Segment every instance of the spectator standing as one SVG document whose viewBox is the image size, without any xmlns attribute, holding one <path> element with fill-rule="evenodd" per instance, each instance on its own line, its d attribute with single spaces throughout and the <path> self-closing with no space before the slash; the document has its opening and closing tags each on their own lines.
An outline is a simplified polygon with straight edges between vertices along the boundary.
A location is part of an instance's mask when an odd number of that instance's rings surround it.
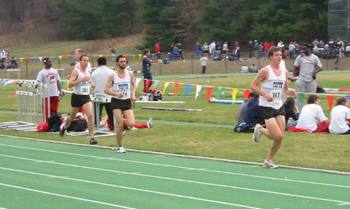
<svg viewBox="0 0 350 209">
<path fill-rule="evenodd" d="M 3 50 L 0 50 L 0 69 L 5 69 L 6 67 L 7 53 L 5 49 L 1 49 Z"/>
<path fill-rule="evenodd" d="M 184 60 L 183 53 L 182 43 L 178 43 L 177 45 L 179 57 L 179 58 L 182 62 Z"/>
<path fill-rule="evenodd" d="M 295 57 L 296 51 L 296 47 L 294 42 L 292 41 L 291 41 L 288 46 L 289 57 L 292 59 L 296 58 Z"/>
<path fill-rule="evenodd" d="M 350 134 L 350 128 L 349 124 L 350 120 L 350 106 L 349 101 L 347 98 L 343 97 L 337 100 L 336 106 L 332 109 L 331 114 L 331 119 L 329 127 L 329 132 L 335 134 Z"/>
<path fill-rule="evenodd" d="M 216 44 L 214 40 L 209 46 L 209 54 L 212 59 L 214 58 L 215 51 L 216 49 Z"/>
<path fill-rule="evenodd" d="M 254 54 L 254 44 L 252 40 L 249 40 L 248 43 L 248 55 L 249 59 L 252 59 Z"/>
<path fill-rule="evenodd" d="M 208 64 L 208 60 L 209 61 L 207 53 L 204 53 L 200 59 L 199 61 L 202 68 L 202 74 L 205 74 L 206 73 L 206 69 Z"/>
<path fill-rule="evenodd" d="M 258 54 L 261 49 L 262 51 L 262 48 L 260 47 L 262 47 L 260 43 L 256 40 L 254 40 L 254 56 L 258 58 L 260 58 L 259 54 Z"/>
<path fill-rule="evenodd" d="M 296 83 L 296 88 L 297 92 L 310 93 L 316 93 L 317 85 L 316 78 L 316 74 L 322 70 L 322 64 L 317 56 L 311 53 L 311 50 L 308 45 L 308 47 L 301 47 L 301 53 L 296 59 L 294 63 L 295 69 L 295 76 L 298 76 Z"/>
<path fill-rule="evenodd" d="M 223 59 L 227 59 L 228 57 L 229 48 L 228 43 L 226 40 L 223 44 L 222 50 L 223 54 Z"/>
<path fill-rule="evenodd" d="M 155 56 L 158 62 L 159 59 L 161 59 L 161 48 L 160 43 L 156 42 L 158 43 L 155 43 L 154 48 Z"/>
<path fill-rule="evenodd" d="M 205 53 L 209 53 L 209 44 L 208 46 L 207 42 L 205 42 L 202 47 L 202 51 Z"/>
<path fill-rule="evenodd" d="M 58 112 L 59 104 L 59 97 L 61 93 L 60 77 L 56 69 L 52 68 L 52 61 L 50 58 L 46 57 L 43 59 L 43 63 L 45 67 L 38 73 L 36 80 L 43 84 L 47 85 L 47 90 L 44 94 L 44 101 L 43 106 L 45 121 L 48 121 L 48 118 L 53 115 L 53 114 Z M 50 107 L 50 109 L 47 108 Z"/>
<path fill-rule="evenodd" d="M 148 49 L 147 48 L 144 52 L 144 54 L 142 62 L 142 69 L 144 80 L 144 87 L 143 92 L 146 93 L 148 92 L 150 86 L 152 85 L 153 81 L 151 66 L 152 64 L 150 58 L 150 50 Z M 146 80 L 149 80 L 149 82 L 146 82 Z M 148 86 L 146 85 L 149 84 Z"/>
<path fill-rule="evenodd" d="M 198 42 L 196 42 L 194 47 L 195 55 L 196 57 L 200 57 L 202 53 L 202 49 L 200 43 Z"/>
<path fill-rule="evenodd" d="M 113 70 L 107 67 L 107 59 L 104 57 L 100 57 L 97 59 L 98 67 L 92 72 L 91 79 L 92 81 L 95 85 L 95 97 L 98 98 L 111 98 L 110 96 L 105 94 L 104 92 L 105 86 L 107 82 L 109 76 L 114 74 Z M 105 102 L 107 103 L 99 103 L 101 104 L 94 103 L 95 118 L 95 122 L 97 121 L 101 121 L 101 114 L 104 106 L 108 117 L 108 119 L 113 125 L 114 120 L 113 117 L 113 112 L 110 106 L 110 102 Z M 100 126 L 96 123 L 96 127 Z M 97 109 L 99 109 L 99 112 L 96 112 Z M 97 105 L 99 105 L 99 108 L 97 108 Z"/>
<path fill-rule="evenodd" d="M 117 52 L 115 48 L 111 48 L 113 49 L 110 49 L 111 54 L 111 58 L 112 62 L 115 62 L 117 54 Z"/>
<path fill-rule="evenodd" d="M 238 41 L 235 41 L 234 47 L 234 51 L 235 61 L 236 63 L 240 63 L 241 62 L 240 53 L 240 46 Z"/>
</svg>

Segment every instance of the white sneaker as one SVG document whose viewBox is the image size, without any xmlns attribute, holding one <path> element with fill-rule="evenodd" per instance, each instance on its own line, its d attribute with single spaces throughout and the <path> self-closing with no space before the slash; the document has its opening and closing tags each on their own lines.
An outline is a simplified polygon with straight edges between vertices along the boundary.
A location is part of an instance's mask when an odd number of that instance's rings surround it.
<svg viewBox="0 0 350 209">
<path fill-rule="evenodd" d="M 130 131 L 135 131 L 139 129 L 137 128 L 132 126 L 132 127 L 129 128 Z"/>
<path fill-rule="evenodd" d="M 147 127 L 150 128 L 152 128 L 153 124 L 152 119 L 152 117 L 150 117 L 147 123 Z"/>
<path fill-rule="evenodd" d="M 116 148 L 116 152 L 121 153 L 126 153 L 126 149 L 122 146 Z"/>
<path fill-rule="evenodd" d="M 66 130 L 65 126 L 65 122 L 61 124 L 59 134 L 62 138 L 65 134 Z"/>
<path fill-rule="evenodd" d="M 258 143 L 260 142 L 261 132 L 261 126 L 260 124 L 256 124 L 254 128 L 254 129 L 253 137 L 252 138 L 254 143 Z"/>
<path fill-rule="evenodd" d="M 263 164 L 263 166 L 264 168 L 275 169 L 279 167 L 279 166 L 274 164 L 271 160 L 265 160 Z"/>
</svg>

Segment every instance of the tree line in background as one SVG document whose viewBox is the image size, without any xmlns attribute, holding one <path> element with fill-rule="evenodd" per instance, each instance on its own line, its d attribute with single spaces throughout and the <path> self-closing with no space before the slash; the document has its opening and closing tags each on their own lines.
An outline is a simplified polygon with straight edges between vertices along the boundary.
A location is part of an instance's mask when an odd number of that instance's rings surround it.
<svg viewBox="0 0 350 209">
<path fill-rule="evenodd" d="M 2 9 L 0 13 L 2 17 L 0 29 L 3 33 L 14 28 L 13 22 L 20 24 L 26 22 L 27 19 L 41 19 L 40 23 L 54 24 L 60 38 L 68 40 L 77 39 L 94 39 L 123 36 L 136 33 L 145 32 L 145 40 L 142 47 L 151 47 L 157 42 L 166 47 L 172 43 L 182 42 L 185 46 L 192 46 L 195 41 L 208 42 L 215 40 L 227 41 L 231 42 L 236 40 L 245 43 L 248 39 L 252 40 L 256 39 L 260 41 L 268 40 L 275 41 L 279 40 L 288 41 L 292 40 L 303 41 L 310 41 L 316 38 L 327 40 L 327 20 L 328 0 L 311 0 L 307 1 L 299 0 L 50 0 L 2 0 L 0 4 Z M 15 29 L 20 30 L 21 26 Z"/>
</svg>

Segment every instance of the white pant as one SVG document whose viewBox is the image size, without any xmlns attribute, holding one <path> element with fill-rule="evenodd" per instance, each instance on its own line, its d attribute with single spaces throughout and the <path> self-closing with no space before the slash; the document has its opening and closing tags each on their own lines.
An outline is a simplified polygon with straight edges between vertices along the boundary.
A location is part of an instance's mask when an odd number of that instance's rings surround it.
<svg viewBox="0 0 350 209">
<path fill-rule="evenodd" d="M 316 93 L 317 85 L 317 84 L 316 80 L 313 80 L 309 82 L 301 81 L 302 80 L 297 80 L 296 83 L 296 90 L 299 94 L 299 92 L 308 93 Z"/>
</svg>

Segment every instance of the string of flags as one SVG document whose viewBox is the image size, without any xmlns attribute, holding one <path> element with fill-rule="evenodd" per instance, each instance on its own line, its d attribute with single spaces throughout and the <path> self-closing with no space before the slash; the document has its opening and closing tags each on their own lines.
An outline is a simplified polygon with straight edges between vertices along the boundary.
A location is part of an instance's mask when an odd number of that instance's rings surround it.
<svg viewBox="0 0 350 209">
<path fill-rule="evenodd" d="M 239 94 L 242 95 L 243 99 L 245 100 L 249 98 L 250 91 L 249 89 L 229 88 L 231 87 L 213 86 L 203 85 L 197 84 L 183 83 L 175 81 L 169 81 L 151 80 L 145 79 L 147 89 L 151 88 L 149 87 L 157 88 L 162 82 L 163 84 L 162 94 L 171 93 L 176 96 L 180 96 L 180 89 L 184 87 L 184 96 L 190 96 L 191 91 L 195 88 L 194 97 L 196 101 L 198 99 L 203 89 L 207 89 L 204 95 L 207 102 L 209 102 L 213 95 L 216 89 L 215 97 L 221 98 L 225 95 L 225 91 L 231 92 L 232 101 L 236 101 Z M 322 93 L 317 95 L 322 96 L 326 97 L 329 110 L 330 110 L 334 107 L 334 103 L 335 97 L 341 97 L 345 96 L 349 97 L 350 91 L 339 91 L 339 93 Z M 0 79 L 0 86 L 6 86 L 10 84 L 20 83 L 23 81 L 35 81 L 33 80 L 29 80 L 7 79 Z M 306 93 L 298 92 L 297 98 L 301 103 L 302 107 L 304 104 L 305 96 L 312 93 Z M 137 77 L 135 83 L 136 89 L 143 79 Z M 174 87 L 172 92 L 168 89 L 171 84 Z M 66 80 L 62 80 L 62 82 L 67 82 Z"/>
<path fill-rule="evenodd" d="M 16 61 L 25 62 L 35 62 L 40 61 L 40 63 L 45 56 L 31 56 L 29 57 L 25 57 L 15 58 Z M 62 61 L 73 60 L 75 59 L 75 55 L 60 55 L 56 56 L 46 56 L 49 57 L 52 59 L 54 59 Z M 141 54 L 123 54 L 130 59 L 142 60 L 143 55 Z M 115 57 L 110 54 L 95 54 L 91 55 L 88 55 L 92 58 L 96 58 L 103 57 L 110 58 Z"/>
<path fill-rule="evenodd" d="M 250 89 L 229 88 L 229 87 L 200 85 L 196 84 L 188 84 L 177 82 L 171 81 L 167 81 L 151 80 L 145 80 L 146 84 L 146 88 L 148 89 L 152 86 L 153 88 L 157 88 L 158 84 L 162 81 L 164 83 L 162 93 L 165 95 L 171 83 L 174 86 L 173 95 L 178 96 L 180 88 L 183 86 L 185 87 L 184 96 L 189 96 L 191 91 L 194 86 L 195 90 L 195 99 L 197 100 L 203 88 L 206 89 L 205 98 L 208 102 L 213 96 L 214 90 L 216 90 L 216 94 L 215 97 L 219 98 L 224 97 L 225 91 L 231 91 L 232 101 L 236 101 L 239 94 L 241 94 L 244 100 L 249 99 Z M 337 95 L 338 97 L 345 96 L 349 96 L 343 93 L 350 93 L 350 91 L 338 91 L 338 93 L 325 94 L 323 93 L 318 95 L 326 96 L 329 110 L 331 110 L 334 106 L 334 99 Z M 303 104 L 305 100 L 305 95 L 308 95 L 312 93 L 307 93 L 299 92 L 297 96 L 299 101 Z M 138 77 L 139 81 L 135 83 L 139 83 L 141 79 Z"/>
</svg>

